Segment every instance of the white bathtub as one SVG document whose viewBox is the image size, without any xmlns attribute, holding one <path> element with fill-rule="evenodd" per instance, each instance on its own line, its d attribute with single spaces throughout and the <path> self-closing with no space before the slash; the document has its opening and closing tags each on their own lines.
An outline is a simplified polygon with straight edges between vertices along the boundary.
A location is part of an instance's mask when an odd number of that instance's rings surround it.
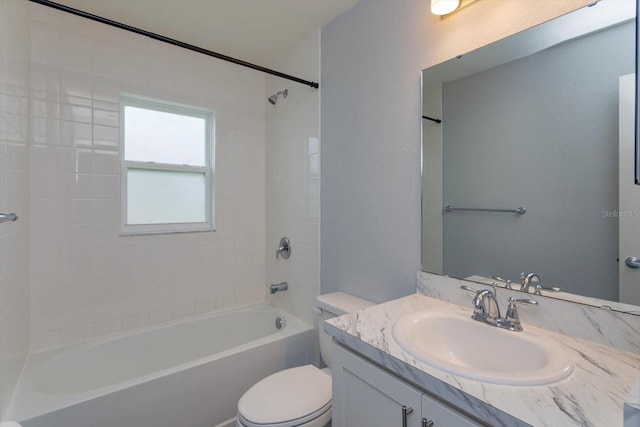
<svg viewBox="0 0 640 427">
<path fill-rule="evenodd" d="M 168 325 L 72 347 L 34 354 L 29 357 L 9 409 L 8 417 L 19 421 L 26 427 L 205 427 L 233 425 L 238 400 L 249 387 L 262 378 L 279 370 L 312 362 L 315 357 L 316 339 L 313 327 L 287 314 L 264 305 L 260 305 Z M 279 330 L 275 326 L 277 317 L 285 319 L 285 326 Z"/>
</svg>

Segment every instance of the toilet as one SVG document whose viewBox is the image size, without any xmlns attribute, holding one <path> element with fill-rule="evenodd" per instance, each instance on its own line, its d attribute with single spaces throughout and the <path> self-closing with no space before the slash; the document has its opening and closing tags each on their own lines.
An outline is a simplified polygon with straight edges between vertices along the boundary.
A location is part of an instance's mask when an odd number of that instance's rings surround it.
<svg viewBox="0 0 640 427">
<path fill-rule="evenodd" d="M 369 307 L 375 303 L 341 292 L 335 292 L 317 296 L 318 307 L 316 311 L 319 316 L 318 330 L 321 356 L 327 367 L 320 369 L 312 365 L 306 365 L 277 372 L 263 379 L 251 387 L 239 400 L 236 422 L 237 427 L 323 427 L 331 422 L 332 393 L 331 370 L 331 337 L 324 332 L 323 321 L 330 318 Z"/>
</svg>

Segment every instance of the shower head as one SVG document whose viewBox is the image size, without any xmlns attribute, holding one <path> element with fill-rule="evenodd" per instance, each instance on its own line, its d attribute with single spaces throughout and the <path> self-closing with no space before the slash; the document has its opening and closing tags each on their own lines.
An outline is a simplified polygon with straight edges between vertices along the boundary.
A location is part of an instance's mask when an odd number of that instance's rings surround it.
<svg viewBox="0 0 640 427">
<path fill-rule="evenodd" d="M 268 100 L 272 105 L 276 105 L 277 101 L 279 95 L 283 95 L 284 98 L 286 98 L 288 94 L 288 90 L 286 88 L 284 91 L 280 91 L 273 95 L 268 98 Z"/>
</svg>

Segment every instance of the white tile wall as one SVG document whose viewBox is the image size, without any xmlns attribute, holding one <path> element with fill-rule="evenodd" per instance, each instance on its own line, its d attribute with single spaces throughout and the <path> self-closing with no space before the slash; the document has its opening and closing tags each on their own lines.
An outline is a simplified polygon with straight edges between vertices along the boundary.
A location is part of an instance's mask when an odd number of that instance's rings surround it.
<svg viewBox="0 0 640 427">
<path fill-rule="evenodd" d="M 287 98 L 280 97 L 276 105 L 267 104 L 266 160 L 267 164 L 266 215 L 267 220 L 266 261 L 268 283 L 288 281 L 289 290 L 269 297 L 272 302 L 311 324 L 315 324 L 317 318 L 311 310 L 320 291 L 319 248 L 320 207 L 319 192 L 320 164 L 319 110 L 320 94 L 318 90 L 270 76 L 267 80 L 267 96 L 285 89 L 289 90 Z M 293 47 L 273 67 L 284 72 L 319 82 L 320 48 L 320 33 L 316 32 Z M 282 235 L 289 237 L 292 243 L 292 254 L 288 260 L 275 258 L 275 250 Z"/>
<path fill-rule="evenodd" d="M 18 212 L 19 221 L 0 225 L 0 421 L 7 407 L 28 352 L 29 317 L 28 312 L 29 285 L 28 280 L 29 203 L 28 195 L 29 185 L 28 123 L 29 119 L 28 77 L 29 73 L 29 32 L 27 3 L 11 0 L 0 0 L 0 213 Z"/>
<path fill-rule="evenodd" d="M 31 185 L 30 288 L 30 351 L 74 343 L 87 339 L 237 305 L 265 300 L 265 79 L 262 74 L 31 3 L 32 118 Z M 216 129 L 216 231 L 207 233 L 119 237 L 120 187 L 120 133 L 119 100 L 122 93 L 130 93 L 214 110 Z"/>
</svg>

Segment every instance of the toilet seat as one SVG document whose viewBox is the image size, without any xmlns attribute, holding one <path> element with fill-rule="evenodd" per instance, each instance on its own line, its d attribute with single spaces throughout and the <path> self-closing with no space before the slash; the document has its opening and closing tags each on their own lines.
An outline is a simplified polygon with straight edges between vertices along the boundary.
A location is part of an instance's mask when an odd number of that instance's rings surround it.
<svg viewBox="0 0 640 427">
<path fill-rule="evenodd" d="M 329 403 L 320 410 L 313 413 L 305 417 L 287 421 L 282 423 L 270 423 L 266 424 L 260 423 L 254 423 L 249 421 L 239 414 L 238 417 L 239 425 L 243 427 L 322 427 L 328 424 L 331 419 L 331 403 Z"/>
<path fill-rule="evenodd" d="M 329 374 L 311 365 L 303 366 L 284 370 L 268 376 L 254 385 L 243 395 L 238 404 L 238 419 L 245 427 L 291 427 L 303 425 L 319 418 L 330 420 L 331 410 L 331 378 Z"/>
</svg>

